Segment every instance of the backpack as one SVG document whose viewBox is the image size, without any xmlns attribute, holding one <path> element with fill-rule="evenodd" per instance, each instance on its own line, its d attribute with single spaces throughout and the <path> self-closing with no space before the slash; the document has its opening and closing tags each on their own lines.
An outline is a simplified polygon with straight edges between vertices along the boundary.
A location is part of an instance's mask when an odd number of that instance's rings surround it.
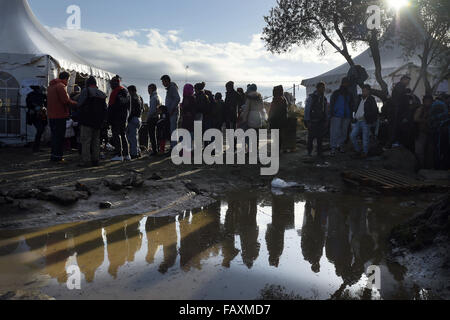
<svg viewBox="0 0 450 320">
<path fill-rule="evenodd" d="M 87 91 L 88 96 L 85 103 L 80 107 L 79 112 L 80 124 L 90 127 L 94 128 L 99 129 L 101 128 L 106 117 L 107 111 L 106 99 L 100 98 L 101 97 L 90 96 L 89 90 Z"/>
</svg>

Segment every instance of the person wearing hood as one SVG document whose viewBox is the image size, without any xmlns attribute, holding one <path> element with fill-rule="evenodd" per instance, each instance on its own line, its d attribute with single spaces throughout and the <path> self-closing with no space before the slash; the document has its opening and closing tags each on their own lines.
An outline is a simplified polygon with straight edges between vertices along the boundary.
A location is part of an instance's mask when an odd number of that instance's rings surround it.
<svg viewBox="0 0 450 320">
<path fill-rule="evenodd" d="M 342 80 L 340 88 L 333 93 L 330 100 L 330 112 L 331 120 L 330 133 L 331 155 L 334 156 L 337 150 L 344 154 L 344 145 L 347 139 L 348 131 L 351 122 L 352 112 L 354 109 L 354 98 L 352 94 L 349 90 L 350 82 L 345 76 Z"/>
<path fill-rule="evenodd" d="M 106 119 L 107 111 L 107 106 L 106 102 L 107 96 L 105 93 L 98 89 L 96 79 L 92 76 L 87 79 L 85 88 L 81 92 L 79 98 L 77 107 L 79 115 L 80 133 L 82 160 L 80 167 L 97 166 L 99 165 L 100 155 L 100 131 Z"/>
<path fill-rule="evenodd" d="M 239 107 L 241 106 L 240 101 L 241 103 L 241 98 L 238 92 L 234 88 L 234 82 L 230 81 L 226 84 L 226 93 L 224 109 L 226 126 L 226 129 L 236 129 L 236 124 L 238 116 Z"/>
<path fill-rule="evenodd" d="M 182 128 L 188 130 L 191 134 L 192 138 L 194 133 L 194 122 L 196 110 L 196 100 L 194 94 L 194 86 L 191 84 L 185 84 L 183 91 L 183 101 L 181 104 L 181 111 L 182 125 L 181 123 Z"/>
<path fill-rule="evenodd" d="M 141 117 L 144 109 L 144 102 L 141 96 L 138 95 L 136 86 L 133 85 L 128 87 L 131 99 L 131 110 L 130 115 L 128 119 L 127 136 L 130 146 L 131 159 L 137 159 L 141 156 L 140 152 L 139 137 L 139 131 L 142 125 Z"/>
<path fill-rule="evenodd" d="M 195 98 L 196 102 L 196 110 L 195 121 L 202 121 L 203 129 L 205 128 L 205 127 L 206 114 L 208 113 L 209 103 L 209 99 L 205 92 L 204 87 L 205 89 L 205 84 L 203 81 L 202 83 L 198 83 L 194 85 Z"/>
<path fill-rule="evenodd" d="M 238 127 L 245 130 L 250 129 L 255 129 L 257 133 L 258 141 L 256 147 L 257 151 L 259 147 L 259 130 L 263 125 L 263 107 L 264 109 L 263 99 L 261 95 L 257 90 L 256 84 L 251 84 L 247 86 L 247 99 L 243 110 L 240 116 Z"/>
<path fill-rule="evenodd" d="M 51 161 L 64 163 L 63 154 L 66 126 L 66 121 L 70 116 L 70 108 L 78 104 L 70 98 L 67 90 L 67 86 L 70 76 L 70 74 L 66 72 L 61 72 L 58 79 L 55 79 L 50 82 L 48 89 L 47 101 L 48 109 L 48 115 L 51 132 Z"/>
<path fill-rule="evenodd" d="M 221 92 L 217 92 L 214 97 L 215 103 L 214 107 L 212 111 L 213 128 L 215 129 L 222 130 L 222 127 L 225 122 L 225 115 L 224 117 L 225 109 L 225 103 L 223 99 Z"/>
<path fill-rule="evenodd" d="M 316 86 L 316 91 L 309 96 L 306 102 L 304 118 L 305 124 L 308 130 L 308 144 L 307 142 L 308 155 L 311 156 L 313 151 L 313 144 L 314 140 L 317 140 L 317 152 L 318 156 L 322 156 L 322 144 L 323 138 L 327 130 L 329 119 L 328 104 L 327 99 L 325 96 L 325 91 L 326 87 L 324 82 L 319 82 Z"/>
<path fill-rule="evenodd" d="M 167 90 L 165 102 L 166 107 L 170 117 L 170 131 L 171 135 L 177 130 L 179 114 L 179 104 L 181 100 L 176 83 L 172 82 L 170 76 L 165 75 L 161 77 L 161 79 L 163 85 Z M 175 147 L 177 143 L 176 141 L 171 141 L 171 148 Z"/>
<path fill-rule="evenodd" d="M 273 88 L 273 99 L 269 111 L 269 116 L 268 118 L 270 130 L 278 129 L 280 132 L 280 146 L 282 146 L 283 139 L 284 135 L 283 133 L 285 126 L 286 128 L 287 120 L 288 104 L 286 99 L 284 96 L 284 90 L 282 85 Z"/>
<path fill-rule="evenodd" d="M 47 124 L 47 97 L 44 92 L 43 88 L 39 86 L 32 86 L 30 87 L 33 91 L 28 94 L 26 99 L 26 103 L 28 111 L 27 115 L 28 117 L 28 124 L 34 126 L 36 130 L 35 140 L 33 146 L 33 152 L 39 152 L 40 148 L 41 138 Z"/>
<path fill-rule="evenodd" d="M 127 121 L 129 117 L 131 108 L 131 100 L 127 89 L 121 85 L 121 78 L 118 76 L 113 77 L 110 82 L 112 90 L 109 101 L 108 114 L 108 121 L 111 126 L 112 132 L 112 139 L 116 154 L 111 160 L 114 161 L 129 161 L 131 160 L 126 132 L 127 126 Z"/>
<path fill-rule="evenodd" d="M 148 87 L 148 92 L 150 96 L 149 107 L 149 111 L 147 120 L 149 133 L 149 138 L 152 148 L 152 152 L 149 156 L 154 156 L 158 155 L 159 150 L 157 142 L 157 132 L 158 112 L 158 108 L 161 104 L 161 99 L 158 93 L 156 84 L 150 84 Z"/>
<path fill-rule="evenodd" d="M 398 83 L 394 87 L 392 93 L 391 104 L 390 102 L 391 109 L 388 116 L 389 124 L 389 140 L 386 147 L 390 148 L 393 146 L 397 147 L 399 145 L 401 121 L 405 113 L 407 113 L 409 106 L 408 87 L 410 83 L 411 79 L 408 75 L 404 75 Z"/>
</svg>

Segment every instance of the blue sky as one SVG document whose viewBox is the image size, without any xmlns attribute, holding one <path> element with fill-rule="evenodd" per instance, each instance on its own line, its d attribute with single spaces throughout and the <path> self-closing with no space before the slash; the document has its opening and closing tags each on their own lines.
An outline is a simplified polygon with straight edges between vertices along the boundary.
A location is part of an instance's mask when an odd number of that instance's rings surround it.
<svg viewBox="0 0 450 320">
<path fill-rule="evenodd" d="M 281 55 L 272 55 L 266 51 L 260 37 L 265 22 L 263 18 L 276 4 L 276 0 L 231 0 L 225 1 L 207 0 L 175 0 L 155 1 L 133 0 L 97 0 L 93 1 L 57 0 L 29 0 L 30 5 L 37 18 L 60 40 L 72 49 L 97 66 L 120 75 L 124 78 L 126 85 L 135 84 L 145 99 L 147 85 L 158 80 L 162 74 L 171 74 L 181 89 L 186 80 L 191 83 L 205 81 L 212 92 L 223 91 L 225 82 L 229 80 L 235 81 L 237 86 L 245 87 L 249 83 L 257 83 L 263 96 L 270 96 L 273 86 L 283 84 L 285 88 L 292 87 L 293 83 L 300 84 L 302 79 L 317 75 L 341 64 L 343 60 L 340 55 L 332 53 L 324 57 L 319 56 L 315 46 L 296 48 L 291 52 Z M 67 30 L 66 25 L 67 15 L 66 10 L 69 5 L 78 5 L 81 9 L 81 30 Z M 306 91 L 302 89 L 297 98 L 304 100 Z M 160 92 L 163 97 L 164 93 L 161 87 Z M 189 71 L 184 70 L 188 64 Z"/>
</svg>

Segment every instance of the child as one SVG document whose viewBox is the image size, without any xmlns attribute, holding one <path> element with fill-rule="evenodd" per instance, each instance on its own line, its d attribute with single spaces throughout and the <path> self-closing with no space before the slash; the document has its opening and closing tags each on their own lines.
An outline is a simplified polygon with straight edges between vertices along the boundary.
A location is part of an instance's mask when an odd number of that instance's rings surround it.
<svg viewBox="0 0 450 320">
<path fill-rule="evenodd" d="M 75 132 L 74 128 L 77 124 L 72 119 L 68 119 L 66 122 L 65 144 L 65 150 L 67 151 L 71 151 L 72 143 L 72 141 L 75 136 Z"/>
<path fill-rule="evenodd" d="M 170 126 L 170 115 L 169 115 L 167 107 L 163 105 L 160 105 L 157 110 L 158 114 L 157 131 L 157 135 L 159 146 L 160 153 L 158 154 L 163 155 L 165 152 L 165 148 L 167 140 L 171 141 Z"/>
</svg>

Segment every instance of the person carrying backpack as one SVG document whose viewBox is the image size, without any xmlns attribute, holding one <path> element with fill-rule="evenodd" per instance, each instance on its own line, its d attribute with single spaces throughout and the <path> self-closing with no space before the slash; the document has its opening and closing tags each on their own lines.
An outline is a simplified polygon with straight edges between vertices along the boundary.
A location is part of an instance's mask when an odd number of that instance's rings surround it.
<svg viewBox="0 0 450 320">
<path fill-rule="evenodd" d="M 131 99 L 131 110 L 130 115 L 128 119 L 127 136 L 130 146 L 130 153 L 132 159 L 136 159 L 141 157 L 140 153 L 139 138 L 139 131 L 142 125 L 141 117 L 143 112 L 144 106 L 143 98 L 137 94 L 137 90 L 134 85 L 128 87 Z"/>
<path fill-rule="evenodd" d="M 98 166 L 99 164 L 100 152 L 100 132 L 107 115 L 107 106 L 106 102 L 107 96 L 105 93 L 98 89 L 96 79 L 91 76 L 86 80 L 86 86 L 82 91 L 80 95 L 77 107 L 79 116 L 80 133 L 80 137 L 82 149 L 82 162 L 79 167 Z"/>
</svg>

